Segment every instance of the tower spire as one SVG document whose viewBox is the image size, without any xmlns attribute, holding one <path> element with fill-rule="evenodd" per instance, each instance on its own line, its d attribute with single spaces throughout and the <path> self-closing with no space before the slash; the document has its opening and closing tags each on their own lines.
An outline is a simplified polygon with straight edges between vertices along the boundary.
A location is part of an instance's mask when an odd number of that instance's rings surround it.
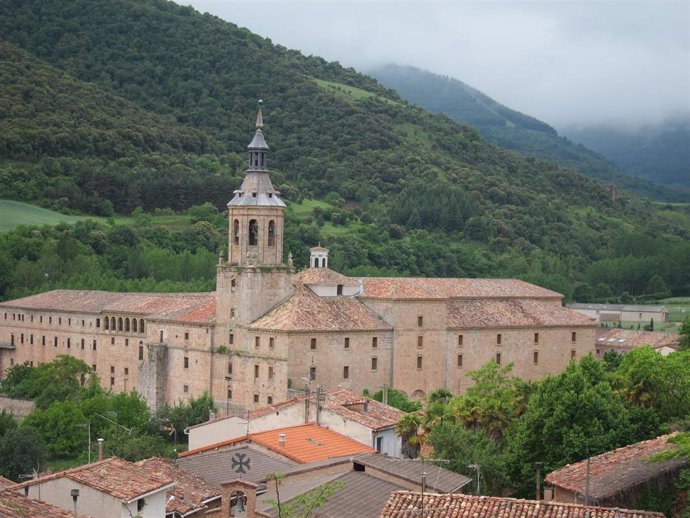
<svg viewBox="0 0 690 518">
<path fill-rule="evenodd" d="M 258 101 L 258 111 L 256 121 L 256 129 L 260 131 L 262 127 L 263 129 L 263 125 L 262 106 L 263 102 L 260 98 Z"/>
</svg>

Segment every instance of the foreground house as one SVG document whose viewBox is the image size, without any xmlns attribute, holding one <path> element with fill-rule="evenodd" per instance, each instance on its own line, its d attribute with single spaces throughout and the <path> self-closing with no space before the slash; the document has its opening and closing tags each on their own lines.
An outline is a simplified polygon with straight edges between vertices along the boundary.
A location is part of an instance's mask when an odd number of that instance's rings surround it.
<svg viewBox="0 0 690 518">
<path fill-rule="evenodd" d="M 427 518 L 523 518 L 527 517 L 536 518 L 665 518 L 662 513 L 552 502 L 496 497 L 474 496 L 459 494 L 445 494 L 439 495 L 397 491 L 390 495 L 383 510 L 380 514 L 380 518 L 417 518 L 423 516 Z"/>
<path fill-rule="evenodd" d="M 676 434 L 670 434 L 613 450 L 590 458 L 589 469 L 589 488 L 588 503 L 599 505 L 632 508 L 636 507 L 639 491 L 644 486 L 651 486 L 657 491 L 669 486 L 680 469 L 688 464 L 688 458 L 680 457 L 662 461 L 651 460 L 655 455 L 674 450 L 677 446 L 667 441 Z M 585 460 L 549 473 L 544 480 L 553 487 L 553 497 L 554 501 L 580 503 L 585 502 L 587 491 L 587 461 Z"/>
<path fill-rule="evenodd" d="M 630 330 L 614 328 L 597 328 L 596 351 L 597 357 L 601 357 L 607 352 L 612 350 L 621 353 L 625 353 L 637 348 L 645 346 L 649 346 L 662 355 L 665 356 L 678 350 L 679 346 L 680 334 L 674 333 L 651 331 Z"/>
<path fill-rule="evenodd" d="M 18 494 L 11 491 L 4 490 L 0 490 L 0 518 L 75 518 L 73 512 Z M 88 516 L 79 513 L 77 518 L 89 518 Z"/>
<path fill-rule="evenodd" d="M 23 491 L 26 497 L 43 501 L 66 510 L 74 509 L 73 491 L 78 489 L 77 507 L 78 511 L 99 518 L 119 518 L 139 515 L 143 518 L 164 518 L 166 513 L 166 492 L 174 487 L 173 480 L 161 473 L 155 473 L 144 468 L 115 457 L 111 457 L 100 461 L 44 476 L 14 486 L 13 491 Z"/>
<path fill-rule="evenodd" d="M 273 428 L 314 422 L 373 448 L 378 452 L 397 457 L 401 456 L 401 438 L 396 434 L 395 425 L 404 414 L 402 411 L 345 389 L 341 388 L 321 393 L 299 396 L 283 402 L 250 411 L 241 415 L 221 417 L 188 428 L 189 446 L 190 450 L 253 433 L 267 431 Z"/>
<path fill-rule="evenodd" d="M 514 363 L 513 374 L 530 381 L 561 372 L 571 361 L 594 351 L 594 320 L 562 306 L 563 295 L 516 279 L 350 278 L 328 269 L 328 249 L 312 248 L 309 269 L 296 273 L 291 256 L 285 257 L 283 248 L 285 203 L 272 185 L 268 163 L 268 146 L 262 131 L 264 119 L 259 109 L 254 137 L 249 145 L 247 176 L 228 204 L 228 254 L 218 263 L 214 293 L 114 293 L 99 291 L 58 290 L 0 303 L 0 378 L 11 366 L 25 362 L 36 365 L 66 353 L 82 360 L 97 373 L 104 388 L 116 391 L 138 390 L 153 409 L 208 392 L 224 408 L 240 410 L 258 408 L 288 399 L 288 387 L 306 379 L 312 389 L 319 385 L 329 390 L 340 386 L 359 393 L 388 385 L 420 400 L 437 387 L 460 393 L 473 383 L 466 375 L 493 359 L 500 364 Z"/>
</svg>

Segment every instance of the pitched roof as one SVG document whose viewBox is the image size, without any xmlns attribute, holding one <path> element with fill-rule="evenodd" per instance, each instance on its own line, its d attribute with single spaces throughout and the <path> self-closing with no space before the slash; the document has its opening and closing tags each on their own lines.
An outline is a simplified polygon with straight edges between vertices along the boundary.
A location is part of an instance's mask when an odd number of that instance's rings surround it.
<svg viewBox="0 0 690 518">
<path fill-rule="evenodd" d="M 0 476 L 0 490 L 4 489 L 11 486 L 14 486 L 16 483 L 13 481 L 4 477 Z"/>
<path fill-rule="evenodd" d="M 250 435 L 252 441 L 262 446 L 299 463 L 303 464 L 316 461 L 374 451 L 373 449 L 358 442 L 326 428 L 321 427 L 313 423 L 271 430 Z M 281 444 L 278 439 L 281 434 L 285 434 L 285 443 Z"/>
<path fill-rule="evenodd" d="M 252 323 L 249 329 L 262 330 L 291 331 L 334 331 L 338 332 L 355 331 L 384 331 L 391 330 L 390 326 L 384 322 L 358 300 L 350 297 L 319 297 L 308 288 L 304 286 L 297 285 L 292 296 L 286 301 Z"/>
<path fill-rule="evenodd" d="M 599 507 L 548 501 L 539 501 L 497 497 L 475 496 L 459 494 L 426 494 L 422 497 L 419 492 L 397 491 L 391 494 L 379 516 L 383 518 L 416 518 L 420 516 L 423 508 L 425 518 L 472 518 L 485 517 L 518 518 L 528 517 L 533 518 L 587 518 L 593 516 L 600 518 L 664 518 L 662 513 L 605 507 Z"/>
<path fill-rule="evenodd" d="M 166 490 L 173 487 L 173 480 L 164 475 L 150 472 L 142 467 L 116 457 L 112 457 L 100 461 L 73 468 L 27 481 L 14 487 L 21 488 L 39 484 L 64 477 L 110 495 L 117 499 L 129 502 L 149 493 L 161 490 Z"/>
<path fill-rule="evenodd" d="M 597 328 L 597 337 L 596 344 L 624 348 L 636 348 L 648 345 L 654 348 L 666 347 L 677 348 L 679 344 L 680 335 L 673 333 L 652 331 L 630 330 L 615 328 Z"/>
<path fill-rule="evenodd" d="M 562 298 L 562 294 L 516 279 L 488 279 L 466 278 L 363 278 L 364 288 L 363 297 L 379 299 L 435 299 L 458 298 L 512 298 L 519 297 L 542 298 Z"/>
<path fill-rule="evenodd" d="M 452 328 L 479 328 L 542 327 L 551 327 L 562 326 L 573 327 L 582 326 L 591 327 L 595 325 L 593 319 L 575 311 L 563 307 L 551 301 L 528 299 L 453 299 L 448 302 L 447 319 L 447 327 Z"/>
<path fill-rule="evenodd" d="M 594 457 L 590 458 L 590 497 L 598 500 L 612 496 L 669 472 L 673 472 L 688 463 L 688 458 L 675 458 L 663 461 L 650 461 L 649 458 L 664 451 L 675 449 L 675 445 L 667 441 L 676 434 L 669 434 L 613 450 Z M 562 468 L 548 474 L 545 479 L 547 483 L 585 495 L 587 472 L 587 464 L 586 460 Z"/>
<path fill-rule="evenodd" d="M 395 425 L 405 413 L 395 408 L 345 389 L 337 389 L 326 392 L 326 399 L 324 408 L 344 418 L 354 421 L 375 431 L 391 427 Z M 363 407 L 366 401 L 366 412 Z"/>
<path fill-rule="evenodd" d="M 359 280 L 343 275 L 328 268 L 308 268 L 293 276 L 293 284 L 316 285 L 326 285 L 335 286 L 339 285 L 348 286 L 359 286 Z M 318 248 L 312 248 L 313 251 Z"/>
<path fill-rule="evenodd" d="M 354 463 L 383 472 L 387 474 L 421 486 L 422 474 L 426 472 L 426 483 L 429 490 L 443 493 L 453 493 L 470 483 L 471 479 L 463 475 L 437 466 L 432 463 L 398 459 L 376 453 L 360 455 L 353 459 Z"/>
<path fill-rule="evenodd" d="M 573 309 L 590 310 L 607 311 L 605 310 L 616 311 L 645 312 L 665 312 L 667 308 L 663 305 L 637 305 L 615 304 L 604 304 L 582 303 L 573 303 L 568 305 Z"/>
<path fill-rule="evenodd" d="M 0 492 L 0 518 L 74 518 L 73 514 L 68 511 L 52 505 L 14 493 L 8 491 Z M 79 514 L 79 518 L 89 518 L 85 515 Z"/>
<path fill-rule="evenodd" d="M 241 476 L 245 479 L 254 482 L 264 481 L 268 473 L 284 473 L 296 466 L 296 462 L 274 455 L 270 455 L 257 450 L 249 445 L 244 445 L 236 448 L 204 452 L 189 456 L 180 456 L 177 462 L 180 467 L 201 477 L 209 484 L 217 486 Z M 232 469 L 232 458 L 239 453 L 244 455 L 249 461 L 249 470 L 244 474 L 238 474 Z"/>
<path fill-rule="evenodd" d="M 168 499 L 166 506 L 166 513 L 176 513 L 183 515 L 204 508 L 208 502 L 220 498 L 222 493 L 221 488 L 210 484 L 199 476 L 177 465 L 172 460 L 154 457 L 134 463 L 157 476 L 167 477 L 175 481 L 175 487 L 168 491 L 168 495 L 174 495 L 175 499 Z"/>
<path fill-rule="evenodd" d="M 1 306 L 32 310 L 46 310 L 100 314 L 104 312 L 127 313 L 144 316 L 153 320 L 179 321 L 193 323 L 208 324 L 213 322 L 215 317 L 215 292 L 203 293 L 125 293 L 83 290 L 54 290 L 43 293 L 0 303 Z"/>
</svg>

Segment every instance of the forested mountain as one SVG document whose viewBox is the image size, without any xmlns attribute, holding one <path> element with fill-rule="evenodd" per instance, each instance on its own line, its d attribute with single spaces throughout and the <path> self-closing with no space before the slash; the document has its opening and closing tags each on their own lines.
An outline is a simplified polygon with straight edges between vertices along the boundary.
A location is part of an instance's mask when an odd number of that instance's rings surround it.
<svg viewBox="0 0 690 518">
<path fill-rule="evenodd" d="M 570 138 L 602 154 L 629 174 L 686 191 L 690 190 L 690 117 L 680 117 L 655 125 L 649 125 L 632 130 L 610 126 L 579 127 L 567 128 L 563 132 Z"/>
<path fill-rule="evenodd" d="M 483 137 L 500 147 L 528 156 L 534 156 L 551 160 L 565 167 L 571 167 L 583 173 L 645 196 L 668 201 L 690 201 L 690 190 L 679 192 L 661 186 L 671 183 L 662 178 L 647 174 L 637 174 L 630 166 L 634 159 L 625 159 L 615 149 L 615 143 L 595 145 L 600 134 L 577 134 L 580 138 L 572 138 L 585 146 L 573 142 L 562 136 L 551 126 L 539 120 L 506 107 L 479 91 L 456 79 L 439 75 L 413 67 L 390 64 L 366 71 L 383 84 L 395 90 L 408 101 L 419 105 L 433 113 L 444 113 L 457 122 L 477 128 Z M 612 160 L 628 174 L 647 180 L 641 181 L 621 173 L 614 164 L 607 160 Z M 674 157 L 682 156 L 675 152 Z"/>
<path fill-rule="evenodd" d="M 257 99 L 262 98 L 275 184 L 292 207 L 305 198 L 326 200 L 309 215 L 290 213 L 285 242 L 299 263 L 305 260 L 304 248 L 320 240 L 332 249 L 332 266 L 347 273 L 458 276 L 519 276 L 570 295 L 579 282 L 595 287 L 588 275 L 593 262 L 603 260 L 624 279 L 610 288 L 616 293 L 645 294 L 650 278 L 658 274 L 676 294 L 690 291 L 688 231 L 690 219 L 684 207 L 660 207 L 624 193 L 614 197 L 602 183 L 551 162 L 514 155 L 485 142 L 475 130 L 410 105 L 372 79 L 317 57 L 306 57 L 217 18 L 163 0 L 0 0 L 0 37 L 12 45 L 3 45 L 1 107 L 3 118 L 0 194 L 66 209 L 107 212 L 108 199 L 116 212 L 170 208 L 179 210 L 209 199 L 221 210 L 243 175 L 245 149 L 252 132 Z M 627 262 L 627 244 L 638 240 L 653 245 Z M 31 123 L 34 117 L 52 130 L 43 132 Z"/>
</svg>

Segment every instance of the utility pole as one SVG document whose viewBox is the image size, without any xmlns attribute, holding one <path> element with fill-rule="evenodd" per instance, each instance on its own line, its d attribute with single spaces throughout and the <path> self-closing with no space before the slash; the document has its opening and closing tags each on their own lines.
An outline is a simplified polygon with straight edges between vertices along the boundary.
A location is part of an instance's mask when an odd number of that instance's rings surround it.
<svg viewBox="0 0 690 518">
<path fill-rule="evenodd" d="M 536 500 L 539 501 L 541 500 L 541 474 L 542 462 L 535 462 L 536 474 Z"/>
<path fill-rule="evenodd" d="M 476 470 L 477 474 L 477 480 L 476 491 L 478 497 L 481 494 L 480 491 L 480 466 L 476 463 L 468 465 L 468 469 L 472 469 Z"/>
</svg>

